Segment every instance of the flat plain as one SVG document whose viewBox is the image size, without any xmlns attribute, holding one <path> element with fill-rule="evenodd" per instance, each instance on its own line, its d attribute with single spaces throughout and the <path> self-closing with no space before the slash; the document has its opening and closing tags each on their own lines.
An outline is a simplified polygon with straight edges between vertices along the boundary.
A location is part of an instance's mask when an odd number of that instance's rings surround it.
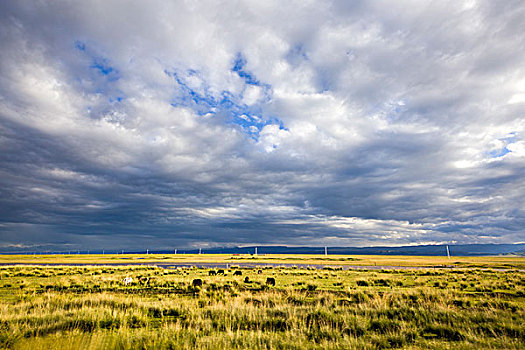
<svg viewBox="0 0 525 350">
<path fill-rule="evenodd" d="M 525 349 L 525 259 L 518 257 L 447 257 L 268 255 L 131 255 L 0 255 L 0 275 L 0 347 L 19 349 L 269 349 L 373 349 L 392 348 L 415 349 Z M 177 264 L 221 264 L 212 268 L 181 267 Z M 138 263 L 154 265 L 109 265 Z M 273 265 L 247 267 L 259 263 Z M 56 264 L 60 266 L 46 266 L 37 264 Z M 66 264 L 88 264 L 72 267 Z M 89 266 L 89 264 L 107 264 L 103 266 Z M 127 276 L 132 282 L 123 283 Z"/>
</svg>

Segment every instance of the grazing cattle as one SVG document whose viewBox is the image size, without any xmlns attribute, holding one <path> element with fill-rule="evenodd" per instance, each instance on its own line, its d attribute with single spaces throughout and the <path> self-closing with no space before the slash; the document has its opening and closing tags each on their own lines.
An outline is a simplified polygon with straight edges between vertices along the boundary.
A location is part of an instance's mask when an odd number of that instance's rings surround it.
<svg viewBox="0 0 525 350">
<path fill-rule="evenodd" d="M 139 278 L 139 282 L 140 282 L 145 286 L 149 286 L 151 282 L 155 280 L 155 277 L 148 276 L 150 277 L 143 277 Z"/>
<path fill-rule="evenodd" d="M 268 277 L 266 280 L 266 285 L 276 286 L 275 285 L 276 283 L 275 278 L 271 277 Z"/>
<path fill-rule="evenodd" d="M 200 287 L 204 284 L 203 283 L 202 279 L 194 279 L 192 282 L 192 286 L 195 287 Z"/>
<path fill-rule="evenodd" d="M 225 273 L 224 269 L 219 269 L 218 271 L 217 269 L 217 274 L 221 274 L 224 275 Z"/>
<path fill-rule="evenodd" d="M 257 272 L 258 274 L 262 274 L 262 270 L 258 270 Z"/>
<path fill-rule="evenodd" d="M 123 285 L 127 285 L 132 283 L 133 281 L 133 279 L 132 278 L 128 276 L 129 277 L 124 278 L 122 282 L 125 284 Z"/>
<path fill-rule="evenodd" d="M 236 276 L 241 276 L 242 275 L 242 271 L 236 270 L 238 271 L 235 271 L 233 275 Z"/>
<path fill-rule="evenodd" d="M 210 270 L 209 272 L 209 276 L 213 276 L 217 275 L 217 272 L 214 270 Z"/>
<path fill-rule="evenodd" d="M 244 280 L 244 283 L 251 283 L 251 282 L 248 276 L 246 276 Z"/>
</svg>

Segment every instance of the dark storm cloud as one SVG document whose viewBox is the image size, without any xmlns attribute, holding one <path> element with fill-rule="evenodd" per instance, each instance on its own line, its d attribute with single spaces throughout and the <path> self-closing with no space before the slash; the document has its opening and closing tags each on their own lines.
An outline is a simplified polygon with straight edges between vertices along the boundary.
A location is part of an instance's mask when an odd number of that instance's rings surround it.
<svg viewBox="0 0 525 350">
<path fill-rule="evenodd" d="M 7 1 L 0 4 L 0 250 L 67 250 L 117 247 L 121 249 L 227 245 L 234 244 L 365 245 L 446 242 L 471 243 L 524 241 L 525 103 L 525 35 L 525 6 L 519 1 L 500 4 L 488 1 L 448 2 L 399 1 L 384 3 L 355 2 L 303 3 L 178 4 L 127 2 L 45 2 L 36 4 Z"/>
</svg>

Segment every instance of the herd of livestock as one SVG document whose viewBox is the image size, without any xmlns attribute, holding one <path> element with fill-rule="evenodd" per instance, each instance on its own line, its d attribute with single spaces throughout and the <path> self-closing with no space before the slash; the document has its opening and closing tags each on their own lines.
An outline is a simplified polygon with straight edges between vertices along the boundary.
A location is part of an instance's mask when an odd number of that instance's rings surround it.
<svg viewBox="0 0 525 350">
<path fill-rule="evenodd" d="M 226 275 L 225 269 L 219 269 L 217 270 L 209 270 L 209 276 Z M 193 287 L 201 287 L 203 283 L 203 279 L 195 279 L 191 282 Z M 133 283 L 133 278 L 128 276 L 123 279 L 122 283 L 127 286 Z M 266 281 L 266 285 L 271 286 L 275 286 L 276 282 L 275 283 L 275 278 L 271 277 L 267 277 Z M 147 284 L 149 282 L 149 278 L 145 277 L 140 278 L 140 282 Z M 242 271 L 238 270 L 233 272 L 233 276 L 242 276 Z M 244 283 L 250 283 L 249 277 L 245 277 Z M 258 270 L 257 273 L 262 275 L 262 270 Z"/>
</svg>

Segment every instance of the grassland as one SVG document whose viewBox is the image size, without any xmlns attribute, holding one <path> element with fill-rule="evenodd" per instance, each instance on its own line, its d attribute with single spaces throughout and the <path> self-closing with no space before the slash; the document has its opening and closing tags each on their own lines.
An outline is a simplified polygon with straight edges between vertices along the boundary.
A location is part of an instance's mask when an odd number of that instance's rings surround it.
<svg viewBox="0 0 525 350">
<path fill-rule="evenodd" d="M 261 349 L 379 349 L 383 348 L 428 349 L 525 349 L 525 271 L 507 266 L 513 261 L 480 259 L 475 261 L 465 259 L 466 263 L 508 267 L 504 269 L 480 268 L 381 270 L 343 270 L 334 264 L 319 270 L 303 268 L 278 268 L 246 269 L 230 266 L 225 275 L 210 275 L 210 269 L 185 268 L 167 269 L 151 266 L 0 266 L 0 348 L 29 349 L 232 349 L 256 348 Z M 430 258 L 404 258 L 411 264 L 438 263 Z M 275 278 L 276 286 L 266 285 L 267 278 Z M 131 277 L 134 281 L 127 285 L 122 282 L 125 277 Z M 202 286 L 193 286 L 195 279 L 203 280 Z M 311 263 L 324 263 L 309 256 Z M 233 271 L 241 271 L 242 275 L 235 276 Z M 234 262 L 223 255 L 224 261 Z M 344 261 L 337 261 L 338 266 L 344 265 Z"/>
<path fill-rule="evenodd" d="M 70 255 L 0 255 L 0 264 L 22 263 L 33 264 L 116 264 L 120 263 L 131 264 L 135 263 L 168 264 L 201 263 L 226 264 L 242 263 L 316 265 L 314 264 L 344 266 L 393 266 L 416 267 L 435 267 L 448 266 L 474 268 L 508 268 L 525 269 L 525 258 L 521 257 L 488 256 L 480 257 L 453 257 L 449 259 L 445 256 L 440 257 L 430 256 L 355 255 L 351 256 L 343 255 L 288 255 L 272 254 L 255 256 L 248 254 L 234 256 L 226 254 L 139 254 L 101 255 L 72 254 Z"/>
</svg>

